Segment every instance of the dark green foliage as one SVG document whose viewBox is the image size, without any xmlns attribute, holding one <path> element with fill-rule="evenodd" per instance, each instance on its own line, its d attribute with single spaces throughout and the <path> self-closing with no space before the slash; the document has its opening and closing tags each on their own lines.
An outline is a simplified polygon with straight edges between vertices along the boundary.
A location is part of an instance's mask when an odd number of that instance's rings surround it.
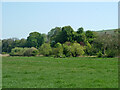
<svg viewBox="0 0 120 90">
<path fill-rule="evenodd" d="M 27 38 L 27 47 L 34 47 L 38 48 L 39 47 L 44 43 L 44 36 L 37 32 L 32 32 L 32 34 L 31 32 Z"/>
<path fill-rule="evenodd" d="M 46 34 L 41 34 L 41 37 L 43 37 L 43 43 L 49 42 L 48 41 L 48 39 Z"/>
<path fill-rule="evenodd" d="M 77 33 L 80 34 L 84 32 L 84 29 L 82 27 L 78 29 Z"/>
<path fill-rule="evenodd" d="M 26 45 L 26 39 L 22 39 L 20 40 L 16 38 L 10 38 L 8 39 L 3 39 L 2 42 L 2 52 L 10 53 L 12 51 L 10 50 L 16 47 L 25 47 Z"/>
<path fill-rule="evenodd" d="M 106 55 L 103 57 L 108 57 L 112 58 L 118 55 L 116 54 L 118 53 L 117 50 L 108 49 L 110 50 L 106 50 Z"/>
<path fill-rule="evenodd" d="M 75 38 L 76 36 L 75 40 L 79 43 L 81 42 L 85 43 L 86 42 L 86 38 L 85 33 L 81 33 L 83 34 L 76 34 Z"/>
<path fill-rule="evenodd" d="M 93 32 L 89 30 L 88 31 L 87 30 L 85 34 L 87 39 L 87 40 L 90 44 L 93 43 L 94 40 L 96 36 L 95 36 L 94 32 Z"/>
<path fill-rule="evenodd" d="M 27 38 L 28 39 L 19 39 L 15 38 L 3 39 L 1 44 L 1 41 L 0 44 L 0 48 L 2 48 L 2 52 L 1 50 L 0 53 L 4 52 L 9 54 L 11 52 L 13 53 L 14 51 L 13 47 L 14 48 L 17 47 L 28 48 L 30 47 L 40 48 L 39 51 L 40 49 L 40 53 L 46 56 L 52 55 L 52 54 L 58 57 L 65 56 L 69 57 L 73 56 L 74 57 L 83 55 L 84 52 L 84 55 L 90 55 L 88 56 L 98 55 L 100 50 L 104 57 L 111 57 L 118 56 L 117 50 L 119 49 L 120 42 L 118 42 L 118 37 L 120 36 L 119 29 L 110 30 L 102 31 L 93 31 L 87 30 L 89 31 L 84 32 L 84 29 L 82 27 L 80 28 L 75 32 L 71 26 L 66 26 L 62 27 L 56 27 L 52 29 L 48 32 L 48 35 L 39 33 L 40 32 L 31 32 Z M 37 51 L 34 51 L 34 54 L 28 54 L 32 51 L 31 49 L 25 52 L 28 53 L 26 55 L 29 56 L 33 55 L 32 56 L 36 55 Z M 22 54 L 19 52 L 18 54 L 21 56 Z M 46 43 L 51 43 L 48 45 L 44 43 Z M 17 50 L 15 54 L 16 56 L 17 54 Z M 13 49 L 13 51 L 10 50 L 12 50 Z"/>
<path fill-rule="evenodd" d="M 62 29 L 58 34 L 55 39 L 54 39 L 56 43 L 59 42 L 62 44 L 66 42 L 67 41 L 74 42 L 74 30 L 70 27 L 72 26 L 65 26 L 63 27 L 62 28 Z"/>
<path fill-rule="evenodd" d="M 11 49 L 14 48 L 14 39 L 5 39 L 3 40 L 2 41 L 2 52 L 7 52 L 7 53 L 11 52 Z"/>
<path fill-rule="evenodd" d="M 52 29 L 48 32 L 48 39 L 50 42 L 54 41 L 57 36 L 60 32 L 61 31 L 61 27 L 56 27 Z"/>
<path fill-rule="evenodd" d="M 22 38 L 19 42 L 19 45 L 17 46 L 22 47 L 26 47 L 26 43 L 27 45 L 26 40 L 27 39 Z M 16 47 L 16 46 L 15 45 L 15 47 Z"/>
<path fill-rule="evenodd" d="M 74 32 L 74 30 L 70 27 L 72 26 L 66 26 L 62 28 L 62 35 L 63 41 L 60 43 L 63 43 L 67 41 L 73 42 Z"/>
</svg>

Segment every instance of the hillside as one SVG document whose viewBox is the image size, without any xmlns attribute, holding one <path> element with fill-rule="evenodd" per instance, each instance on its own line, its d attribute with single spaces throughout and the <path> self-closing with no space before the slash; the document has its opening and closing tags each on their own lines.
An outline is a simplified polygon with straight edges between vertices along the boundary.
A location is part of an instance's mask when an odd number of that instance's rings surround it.
<svg viewBox="0 0 120 90">
<path fill-rule="evenodd" d="M 104 30 L 94 31 L 100 34 L 104 34 L 106 31 L 106 34 L 112 34 L 112 35 L 116 33 L 114 32 L 116 32 L 120 29 L 111 29 L 107 30 Z"/>
</svg>

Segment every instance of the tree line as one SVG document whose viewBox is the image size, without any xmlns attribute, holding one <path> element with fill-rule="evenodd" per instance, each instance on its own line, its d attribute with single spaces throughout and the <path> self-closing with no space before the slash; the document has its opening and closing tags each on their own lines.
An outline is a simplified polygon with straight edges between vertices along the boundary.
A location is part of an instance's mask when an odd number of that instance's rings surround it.
<svg viewBox="0 0 120 90">
<path fill-rule="evenodd" d="M 94 31 L 89 31 L 91 30 L 84 31 L 84 28 L 82 27 L 78 28 L 77 32 L 76 30 L 75 32 L 71 26 L 65 26 L 63 27 L 56 27 L 51 29 L 48 33 L 49 34 L 42 34 L 38 32 L 31 32 L 27 38 L 28 39 L 23 39 L 12 38 L 0 40 L 1 43 L 2 41 L 2 44 L 0 44 L 0 47 L 2 47 L 2 51 L 0 53 L 5 54 L 3 53 L 8 53 L 12 56 L 31 56 L 42 55 L 46 56 L 63 57 L 70 57 L 85 56 L 89 56 L 108 57 L 113 57 L 118 56 L 118 51 L 120 43 L 118 43 L 118 37 L 120 33 L 120 29 L 116 29 L 112 34 L 109 34 L 105 32 L 102 34 L 99 33 Z"/>
</svg>

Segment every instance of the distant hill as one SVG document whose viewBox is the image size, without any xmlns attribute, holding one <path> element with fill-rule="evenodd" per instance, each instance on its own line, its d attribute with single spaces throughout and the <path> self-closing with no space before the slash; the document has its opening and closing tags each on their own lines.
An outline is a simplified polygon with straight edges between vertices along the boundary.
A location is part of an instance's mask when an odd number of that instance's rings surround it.
<svg viewBox="0 0 120 90">
<path fill-rule="evenodd" d="M 108 29 L 110 30 L 105 30 L 93 31 L 96 32 L 99 34 L 106 34 L 104 33 L 108 34 L 112 34 L 112 35 L 118 32 L 119 29 Z"/>
</svg>

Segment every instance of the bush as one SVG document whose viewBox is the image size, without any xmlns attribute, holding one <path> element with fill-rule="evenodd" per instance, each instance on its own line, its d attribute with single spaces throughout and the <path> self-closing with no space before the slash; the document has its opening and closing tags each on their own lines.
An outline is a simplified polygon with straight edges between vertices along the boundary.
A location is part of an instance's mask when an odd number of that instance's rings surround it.
<svg viewBox="0 0 120 90">
<path fill-rule="evenodd" d="M 34 47 L 30 48 L 24 48 L 16 47 L 12 49 L 10 55 L 11 56 L 36 56 L 38 54 L 38 50 L 35 48 Z"/>
<path fill-rule="evenodd" d="M 72 56 L 77 57 L 75 56 L 80 56 L 84 54 L 84 48 L 78 43 L 74 43 L 72 46 L 72 50 L 71 48 L 72 52 Z"/>
<path fill-rule="evenodd" d="M 65 44 L 63 44 L 63 55 L 64 53 L 66 57 L 71 57 L 72 55 L 72 46 L 69 46 Z"/>
<path fill-rule="evenodd" d="M 63 52 L 63 47 L 61 43 L 57 43 L 55 46 L 55 49 L 54 47 L 52 52 L 54 53 L 52 54 L 56 56 L 54 57 L 64 57 Z"/>
<path fill-rule="evenodd" d="M 69 45 L 65 44 L 67 43 L 63 44 L 64 54 L 67 56 L 65 57 L 69 57 L 74 56 L 72 57 L 80 56 L 84 54 L 84 49 L 80 44 L 75 42 L 75 43 Z"/>
<path fill-rule="evenodd" d="M 110 57 L 111 58 L 116 56 L 117 52 L 117 50 L 107 50 L 106 53 L 105 57 Z"/>
<path fill-rule="evenodd" d="M 2 52 L 1 54 L 8 54 L 6 52 Z"/>
<path fill-rule="evenodd" d="M 97 57 L 102 57 L 103 55 L 101 51 L 100 50 L 97 54 Z"/>
<path fill-rule="evenodd" d="M 24 56 L 36 56 L 38 54 L 38 50 L 36 48 L 32 47 L 33 48 L 24 48 L 25 52 L 24 51 Z"/>
<path fill-rule="evenodd" d="M 41 54 L 45 56 L 50 56 L 52 52 L 52 49 L 49 43 L 46 43 L 42 44 L 43 45 L 39 48 L 40 54 Z"/>
<path fill-rule="evenodd" d="M 96 50 L 93 45 L 91 45 L 87 40 L 85 48 L 85 54 L 86 54 L 91 56 L 96 54 L 97 53 Z"/>
<path fill-rule="evenodd" d="M 23 56 L 25 51 L 24 48 L 23 48 L 16 47 L 12 49 L 10 55 L 11 56 Z"/>
<path fill-rule="evenodd" d="M 57 43 L 55 46 L 55 48 L 53 48 L 53 53 L 55 56 L 56 57 L 64 57 L 63 52 L 63 47 L 61 43 Z"/>
</svg>

